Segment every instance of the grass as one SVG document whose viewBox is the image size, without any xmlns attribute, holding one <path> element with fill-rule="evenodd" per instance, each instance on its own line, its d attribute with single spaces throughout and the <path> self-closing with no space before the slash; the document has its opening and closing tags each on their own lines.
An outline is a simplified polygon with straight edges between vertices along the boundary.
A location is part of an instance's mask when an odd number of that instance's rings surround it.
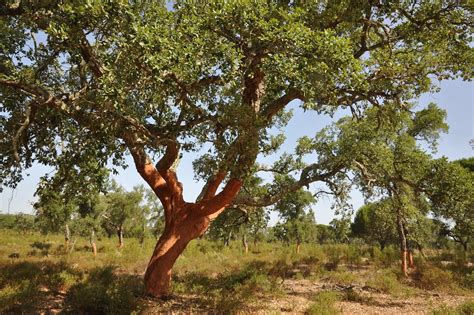
<svg viewBox="0 0 474 315">
<path fill-rule="evenodd" d="M 432 314 L 435 315 L 473 315 L 474 313 L 474 301 L 468 301 L 456 307 L 452 307 L 445 305 L 443 305 L 433 310 Z"/>
<path fill-rule="evenodd" d="M 382 252 L 375 248 L 343 244 L 331 245 L 303 245 L 300 253 L 296 255 L 294 248 L 270 243 L 260 243 L 247 254 L 243 253 L 240 242 L 236 242 L 227 247 L 205 240 L 192 241 L 178 259 L 173 270 L 173 293 L 176 297 L 174 301 L 160 303 L 158 311 L 166 311 L 168 307 L 176 308 L 176 304 L 182 304 L 182 313 L 218 311 L 225 313 L 251 312 L 265 309 L 262 301 L 285 299 L 287 293 L 283 285 L 288 278 L 294 281 L 315 281 L 336 287 L 368 286 L 376 291 L 396 296 L 408 296 L 421 290 L 450 290 L 472 286 L 472 267 L 456 264 L 447 269 L 440 268 L 440 260 L 435 257 L 430 263 L 419 263 L 420 267 L 409 281 L 403 279 L 398 271 L 398 262 L 393 247 Z M 96 257 L 92 256 L 87 239 L 77 239 L 71 252 L 65 250 L 64 241 L 61 235 L 18 234 L 11 231 L 0 231 L 0 313 L 39 313 L 54 310 L 72 314 L 124 314 L 137 313 L 149 306 L 149 302 L 142 297 L 143 288 L 142 277 L 155 243 L 154 239 L 147 239 L 142 246 L 136 239 L 126 239 L 125 247 L 121 250 L 117 249 L 116 239 L 100 238 L 97 243 L 99 251 Z M 356 290 L 349 290 L 341 293 L 326 291 L 316 294 L 307 310 L 308 314 L 337 314 L 340 310 L 337 306 L 338 301 L 370 305 L 371 297 Z M 472 308 L 472 304 L 463 306 L 464 314 Z"/>
<path fill-rule="evenodd" d="M 313 302 L 310 306 L 306 311 L 307 314 L 312 315 L 327 315 L 340 314 L 340 310 L 334 305 L 340 300 L 340 296 L 337 292 L 329 291 L 325 291 L 318 294 L 313 298 Z"/>
</svg>

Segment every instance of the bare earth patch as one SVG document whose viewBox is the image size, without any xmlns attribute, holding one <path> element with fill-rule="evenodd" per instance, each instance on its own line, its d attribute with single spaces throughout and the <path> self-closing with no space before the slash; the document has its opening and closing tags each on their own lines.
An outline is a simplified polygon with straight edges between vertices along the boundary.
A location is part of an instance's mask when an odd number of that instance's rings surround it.
<svg viewBox="0 0 474 315">
<path fill-rule="evenodd" d="M 342 314 L 382 314 L 386 315 L 391 314 L 430 314 L 432 310 L 441 306 L 445 305 L 454 307 L 462 303 L 474 299 L 474 294 L 464 295 L 450 295 L 446 293 L 438 292 L 424 292 L 416 296 L 410 297 L 395 297 L 387 294 L 376 292 L 367 286 L 360 288 L 354 288 L 360 295 L 367 298 L 367 301 L 361 302 L 341 301 L 336 304 L 336 308 L 340 310 Z M 319 292 L 331 290 L 344 292 L 344 287 L 305 279 L 298 280 L 292 279 L 286 279 L 283 284 L 286 295 L 280 298 L 268 301 L 260 313 L 273 312 L 280 312 L 286 314 L 304 313 L 307 308 L 311 305 L 313 297 Z"/>
</svg>

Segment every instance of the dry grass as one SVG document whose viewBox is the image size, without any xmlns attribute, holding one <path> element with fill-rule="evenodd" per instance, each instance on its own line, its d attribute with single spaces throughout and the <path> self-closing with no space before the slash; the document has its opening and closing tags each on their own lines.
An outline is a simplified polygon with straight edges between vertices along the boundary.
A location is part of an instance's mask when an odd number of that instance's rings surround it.
<svg viewBox="0 0 474 315">
<path fill-rule="evenodd" d="M 142 276 L 155 241 L 149 238 L 142 246 L 135 239 L 126 239 L 125 247 L 120 251 L 116 246 L 116 239 L 103 238 L 97 242 L 99 250 L 97 257 L 93 257 L 86 239 L 77 239 L 73 249 L 66 253 L 61 235 L 18 234 L 10 231 L 0 231 L 1 242 L 0 247 L 0 313 L 32 313 L 61 311 L 66 313 L 127 314 L 134 312 L 152 313 L 172 310 L 179 313 L 220 311 L 224 313 L 249 312 L 305 312 L 317 314 L 331 314 L 346 310 L 348 306 L 381 307 L 384 299 L 396 306 L 395 299 L 433 292 L 442 292 L 446 295 L 455 289 L 456 294 L 473 295 L 468 291 L 473 268 L 454 264 L 450 269 L 441 269 L 435 256 L 428 264 L 421 264 L 410 279 L 403 279 L 397 270 L 398 261 L 393 249 L 382 252 L 361 246 L 341 245 L 304 245 L 300 254 L 296 254 L 294 248 L 270 243 L 262 243 L 245 255 L 238 241 L 227 247 L 204 240 L 193 241 L 178 260 L 174 269 L 173 291 L 175 298 L 167 302 L 150 301 L 142 297 Z"/>
</svg>

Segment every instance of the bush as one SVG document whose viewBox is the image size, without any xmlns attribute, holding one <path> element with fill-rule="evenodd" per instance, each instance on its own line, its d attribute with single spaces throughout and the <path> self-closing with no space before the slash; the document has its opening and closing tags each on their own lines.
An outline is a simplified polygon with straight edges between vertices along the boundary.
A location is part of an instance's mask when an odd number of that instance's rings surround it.
<svg viewBox="0 0 474 315">
<path fill-rule="evenodd" d="M 340 300 L 339 296 L 336 292 L 330 291 L 325 291 L 317 294 L 313 300 L 314 301 L 311 305 L 307 310 L 306 313 L 312 315 L 329 315 L 338 314 L 341 312 L 335 307 L 336 302 Z"/>
<path fill-rule="evenodd" d="M 415 284 L 420 288 L 428 290 L 441 289 L 451 289 L 455 287 L 455 283 L 451 272 L 432 265 L 425 264 L 418 267 L 414 275 L 414 279 L 416 280 Z"/>
<path fill-rule="evenodd" d="M 395 273 L 390 269 L 383 269 L 378 272 L 375 276 L 366 283 L 367 285 L 379 290 L 382 292 L 390 294 L 397 295 L 401 294 L 404 290 L 403 285 L 399 282 Z"/>
<path fill-rule="evenodd" d="M 392 246 L 388 246 L 390 247 L 386 247 L 383 251 L 381 250 L 377 247 L 372 247 L 370 251 L 370 255 L 373 261 L 376 266 L 389 267 L 398 262 L 400 258 L 400 253 L 398 249 Z"/>
<path fill-rule="evenodd" d="M 73 313 L 100 314 L 128 314 L 138 310 L 138 299 L 134 296 L 142 293 L 142 280 L 132 276 L 119 277 L 115 275 L 113 266 L 112 267 L 98 268 L 92 271 L 86 281 L 72 286 L 67 295 L 66 300 L 66 308 L 68 312 Z"/>
</svg>

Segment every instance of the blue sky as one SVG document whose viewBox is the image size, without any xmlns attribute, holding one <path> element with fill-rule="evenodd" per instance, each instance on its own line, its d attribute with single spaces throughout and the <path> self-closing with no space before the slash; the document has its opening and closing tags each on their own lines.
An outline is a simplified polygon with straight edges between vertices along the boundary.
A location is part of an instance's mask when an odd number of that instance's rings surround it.
<svg viewBox="0 0 474 315">
<path fill-rule="evenodd" d="M 436 103 L 447 111 L 448 115 L 447 121 L 450 127 L 449 133 L 441 136 L 438 151 L 434 157 L 446 156 L 452 160 L 460 158 L 474 156 L 474 149 L 469 145 L 469 141 L 474 138 L 474 87 L 473 82 L 455 81 L 444 81 L 439 84 L 441 91 L 435 94 L 425 94 L 419 101 L 419 110 L 431 102 Z M 29 175 L 21 182 L 15 190 L 5 189 L 0 195 L 0 211 L 5 213 L 9 210 L 13 213 L 22 212 L 31 214 L 33 210 L 31 204 L 35 200 L 34 193 L 40 176 L 52 170 L 37 164 L 27 171 Z M 283 150 L 291 152 L 295 144 L 296 139 L 304 135 L 313 136 L 322 128 L 331 123 L 335 119 L 308 111 L 304 112 L 298 108 L 297 102 L 291 104 L 294 109 L 294 116 L 285 130 L 287 139 L 283 146 Z M 193 178 L 192 161 L 195 156 L 191 155 L 184 155 L 178 170 L 179 179 L 183 182 L 185 199 L 191 201 L 199 194 L 202 184 L 195 182 Z M 116 181 L 127 189 L 139 184 L 144 184 L 131 163 L 130 167 L 121 171 L 119 175 L 115 177 Z M 335 215 L 330 208 L 331 200 L 327 198 L 321 200 L 313 207 L 317 222 L 325 224 L 329 223 Z M 363 204 L 363 200 L 359 192 L 353 192 L 352 201 L 355 210 Z M 272 221 L 275 222 L 277 216 L 272 216 Z M 339 112 L 336 116 L 349 113 Z"/>
</svg>

